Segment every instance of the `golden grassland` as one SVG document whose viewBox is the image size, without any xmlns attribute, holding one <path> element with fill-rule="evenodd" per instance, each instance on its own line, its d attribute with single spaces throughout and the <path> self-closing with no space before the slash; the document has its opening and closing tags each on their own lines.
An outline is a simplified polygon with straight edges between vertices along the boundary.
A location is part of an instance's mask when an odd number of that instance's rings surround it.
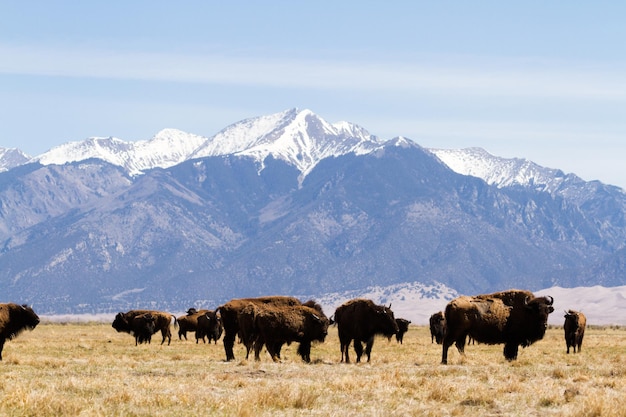
<svg viewBox="0 0 626 417">
<path fill-rule="evenodd" d="M 487 416 L 626 416 L 626 328 L 588 328 L 581 354 L 566 354 L 562 328 L 550 328 L 544 339 L 520 351 L 518 361 L 504 361 L 501 346 L 473 345 L 467 346 L 464 358 L 452 347 L 448 365 L 440 365 L 441 347 L 431 343 L 428 327 L 412 325 L 402 344 L 382 338 L 376 339 L 370 363 L 341 364 L 337 330 L 332 326 L 326 342 L 312 346 L 312 364 L 304 364 L 297 355 L 295 343 L 283 349 L 283 363 L 273 363 L 264 351 L 261 362 L 245 361 L 242 345 L 235 345 L 236 361 L 226 362 L 222 343 L 211 345 L 173 339 L 170 346 L 160 344 L 160 333 L 154 336 L 151 345 L 134 346 L 134 338 L 127 334 L 118 334 L 106 323 L 72 324 L 42 323 L 34 331 L 21 334 L 17 339 L 6 343 L 0 368 L 0 416 L 193 416 L 197 415 L 242 416 L 458 416 L 474 415 Z"/>
</svg>

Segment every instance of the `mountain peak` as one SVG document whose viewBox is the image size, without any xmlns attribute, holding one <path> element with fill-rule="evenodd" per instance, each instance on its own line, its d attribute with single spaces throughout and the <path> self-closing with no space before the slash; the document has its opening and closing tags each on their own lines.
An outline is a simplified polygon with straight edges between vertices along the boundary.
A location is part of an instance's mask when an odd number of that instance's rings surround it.
<svg viewBox="0 0 626 417">
<path fill-rule="evenodd" d="M 234 154 L 253 157 L 262 166 L 266 157 L 270 155 L 277 159 L 283 160 L 297 167 L 302 173 L 303 178 L 321 160 L 327 157 L 341 155 L 352 152 L 359 154 L 369 152 L 384 143 L 359 126 L 346 122 L 331 124 L 308 109 L 301 110 L 294 108 L 279 113 L 244 120 L 229 126 L 211 138 L 195 153 L 194 157 L 214 156 L 230 154 Z"/>
<path fill-rule="evenodd" d="M 27 163 L 31 158 L 20 150 L 15 148 L 4 148 L 0 147 L 0 172 L 4 172 L 9 170 L 17 166 Z"/>
</svg>

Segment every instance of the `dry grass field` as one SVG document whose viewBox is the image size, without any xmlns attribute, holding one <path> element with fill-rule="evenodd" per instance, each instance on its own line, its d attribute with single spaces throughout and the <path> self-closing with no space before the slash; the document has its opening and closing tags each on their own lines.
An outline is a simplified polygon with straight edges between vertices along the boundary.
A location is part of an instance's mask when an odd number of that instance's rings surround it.
<svg viewBox="0 0 626 417">
<path fill-rule="evenodd" d="M 440 365 L 441 347 L 432 343 L 427 327 L 411 327 L 402 345 L 382 338 L 375 340 L 371 363 L 341 364 L 336 328 L 332 327 L 327 342 L 313 346 L 311 364 L 302 363 L 296 355 L 294 344 L 283 350 L 283 363 L 273 363 L 264 351 L 261 362 L 245 361 L 241 344 L 235 347 L 236 362 L 224 362 L 223 344 L 205 345 L 173 340 L 170 346 L 160 344 L 160 335 L 155 335 L 152 344 L 135 347 L 131 335 L 116 333 L 109 324 L 65 324 L 42 323 L 35 329 L 6 344 L 0 364 L 0 416 L 184 416 L 208 415 L 227 416 L 353 416 L 626 416 L 626 328 L 588 328 L 581 354 L 566 355 L 562 329 L 550 328 L 544 340 L 520 351 L 519 360 L 509 363 L 502 358 L 502 346 L 471 345 L 466 348 L 466 357 L 460 356 L 454 347 L 450 351 L 449 366 Z"/>
</svg>

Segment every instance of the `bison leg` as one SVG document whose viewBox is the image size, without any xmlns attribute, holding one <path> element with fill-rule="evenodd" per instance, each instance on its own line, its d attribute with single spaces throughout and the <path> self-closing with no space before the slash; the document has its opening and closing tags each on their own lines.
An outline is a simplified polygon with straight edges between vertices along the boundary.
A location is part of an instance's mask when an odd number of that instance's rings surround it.
<svg viewBox="0 0 626 417">
<path fill-rule="evenodd" d="M 304 362 L 309 363 L 310 363 L 310 361 L 311 341 L 302 341 L 299 346 L 297 351 L 299 355 L 300 355 Z"/>
<path fill-rule="evenodd" d="M 442 344 L 443 349 L 442 350 L 442 359 L 441 364 L 447 364 L 447 361 L 448 351 L 450 347 L 454 342 L 453 338 L 444 337 Z"/>
<path fill-rule="evenodd" d="M 366 345 L 365 352 L 367 356 L 367 362 L 370 362 L 371 355 L 371 351 L 374 343 L 374 338 L 373 336 L 367 341 Z"/>
<path fill-rule="evenodd" d="M 260 339 L 262 338 L 256 338 L 258 339 L 254 342 L 255 360 L 256 361 L 260 361 L 260 352 L 262 349 L 264 344 L 263 340 Z"/>
<path fill-rule="evenodd" d="M 224 335 L 223 342 L 224 347 L 226 356 L 226 361 L 234 360 L 235 359 L 233 351 L 234 342 L 235 340 L 236 332 L 231 331 L 231 329 L 227 329 L 229 330 L 226 330 Z M 203 336 L 203 341 L 204 339 L 204 334 Z"/>
<path fill-rule="evenodd" d="M 509 361 L 515 360 L 517 359 L 518 351 L 519 346 L 515 343 L 506 343 L 504 347 L 504 354 L 505 358 Z"/>
<path fill-rule="evenodd" d="M 349 354 L 349 347 L 351 339 L 346 342 L 347 341 L 341 341 L 341 352 L 342 356 L 341 358 L 341 362 L 350 363 Z"/>
<path fill-rule="evenodd" d="M 363 346 L 361 342 L 355 339 L 353 345 L 354 345 L 354 349 L 357 357 L 356 362 L 359 363 L 361 359 L 361 357 L 363 353 Z"/>
</svg>

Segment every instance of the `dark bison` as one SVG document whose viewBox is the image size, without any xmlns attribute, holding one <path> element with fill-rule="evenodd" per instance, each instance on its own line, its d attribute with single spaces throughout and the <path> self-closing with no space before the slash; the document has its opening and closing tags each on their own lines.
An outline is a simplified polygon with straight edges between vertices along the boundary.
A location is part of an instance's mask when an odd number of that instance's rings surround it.
<svg viewBox="0 0 626 417">
<path fill-rule="evenodd" d="M 403 344 L 403 338 L 404 334 L 408 331 L 409 325 L 412 321 L 402 318 L 396 318 L 396 323 L 398 326 L 398 331 L 395 336 L 398 343 Z"/>
<path fill-rule="evenodd" d="M 440 311 L 431 315 L 429 321 L 431 337 L 431 342 L 432 344 L 435 340 L 437 344 L 442 344 L 445 333 L 446 327 L 446 323 L 444 313 Z"/>
<path fill-rule="evenodd" d="M 212 340 L 216 343 L 222 335 L 223 329 L 221 318 L 217 312 L 213 310 L 206 310 L 204 314 L 200 315 L 197 320 L 196 339 L 196 344 L 201 340 L 206 343 L 204 338 L 208 338 L 208 343 L 210 344 Z"/>
<path fill-rule="evenodd" d="M 255 360 L 259 360 L 259 354 L 264 344 L 274 362 L 280 360 L 280 348 L 286 343 L 299 342 L 297 353 L 301 356 L 302 360 L 309 363 L 312 342 L 317 341 L 323 342 L 327 336 L 329 324 L 328 318 L 317 309 L 303 305 L 284 306 L 278 305 L 258 305 L 253 307 L 254 321 L 254 339 Z"/>
<path fill-rule="evenodd" d="M 155 333 L 156 322 L 156 318 L 153 314 L 149 313 L 139 315 L 135 316 L 130 322 L 130 326 L 131 330 L 130 334 L 135 337 L 135 345 L 145 343 L 150 344 L 152 335 Z"/>
<path fill-rule="evenodd" d="M 210 310 L 203 309 L 199 310 L 194 308 L 190 308 L 185 315 L 177 318 L 178 326 L 178 330 L 179 340 L 182 340 L 183 336 L 187 341 L 187 332 L 196 332 L 198 323 L 198 318 Z"/>
<path fill-rule="evenodd" d="M 220 314 L 224 331 L 223 342 L 227 361 L 234 360 L 233 348 L 235 339 L 239 332 L 238 313 L 245 307 L 251 303 L 257 305 L 301 305 L 301 301 L 296 298 L 287 296 L 265 296 L 267 297 L 250 298 L 234 299 L 221 306 L 216 310 Z"/>
<path fill-rule="evenodd" d="M 454 342 L 462 355 L 464 351 L 466 337 L 470 336 L 479 343 L 494 344 L 504 344 L 504 355 L 507 360 L 513 360 L 517 358 L 519 346 L 526 347 L 543 338 L 547 327 L 548 315 L 554 311 L 552 297 L 535 297 L 530 291 L 516 290 L 510 290 L 496 293 L 476 296 L 461 296 L 449 302 L 445 309 L 446 331 L 443 341 L 442 364 L 446 364 L 448 349 Z"/>
<path fill-rule="evenodd" d="M 369 363 L 375 335 L 381 334 L 388 337 L 392 336 L 398 332 L 398 326 L 391 308 L 380 305 L 376 305 L 373 301 L 365 299 L 353 299 L 343 304 L 335 310 L 334 319 L 338 327 L 338 334 L 340 341 L 342 357 L 341 361 L 350 362 L 348 353 L 350 343 L 354 340 L 354 349 L 357 356 L 357 362 L 359 362 L 363 353 L 363 347 L 362 343 L 366 343 L 365 352 Z"/>
<path fill-rule="evenodd" d="M 112 325 L 115 330 L 119 332 L 125 332 L 131 334 L 133 334 L 132 322 L 135 317 L 149 313 L 154 317 L 155 322 L 154 333 L 161 330 L 162 338 L 161 344 L 163 344 L 167 338 L 169 346 L 171 339 L 171 333 L 170 326 L 173 320 L 175 327 L 177 324 L 177 320 L 175 316 L 169 313 L 150 310 L 131 310 L 125 313 L 121 312 L 116 315 Z"/>
<path fill-rule="evenodd" d="M 570 347 L 572 347 L 575 354 L 577 351 L 580 353 L 586 326 L 586 316 L 581 312 L 570 310 L 565 312 L 564 332 L 567 348 L 567 352 L 569 355 Z"/>
<path fill-rule="evenodd" d="M 25 330 L 33 330 L 39 323 L 39 318 L 32 308 L 26 305 L 22 305 L 11 303 L 4 304 L 0 304 L 0 360 L 2 360 L 2 352 L 4 344 L 7 340 L 11 340 Z"/>
</svg>

